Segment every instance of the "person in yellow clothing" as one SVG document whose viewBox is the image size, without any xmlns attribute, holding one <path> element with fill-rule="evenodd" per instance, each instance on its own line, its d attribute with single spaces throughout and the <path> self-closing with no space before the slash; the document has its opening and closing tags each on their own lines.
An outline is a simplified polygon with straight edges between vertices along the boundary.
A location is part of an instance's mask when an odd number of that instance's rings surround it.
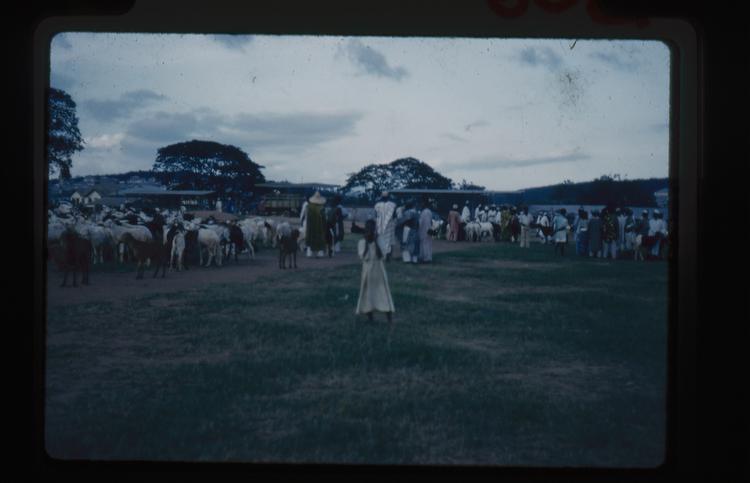
<svg viewBox="0 0 750 483">
<path fill-rule="evenodd" d="M 326 200 L 317 190 L 309 200 L 306 210 L 305 228 L 306 226 L 305 241 L 307 246 L 306 253 L 306 257 L 312 257 L 313 255 L 317 258 L 324 256 L 324 250 L 326 249 L 325 226 L 325 222 L 323 214 L 323 210 Z"/>
<path fill-rule="evenodd" d="M 359 296 L 355 314 L 366 314 L 369 321 L 373 321 L 373 311 L 385 312 L 388 322 L 392 324 L 392 314 L 395 310 L 383 261 L 385 256 L 377 242 L 376 220 L 367 220 L 364 229 L 364 238 L 359 241 L 358 248 L 358 254 L 363 264 Z"/>
</svg>

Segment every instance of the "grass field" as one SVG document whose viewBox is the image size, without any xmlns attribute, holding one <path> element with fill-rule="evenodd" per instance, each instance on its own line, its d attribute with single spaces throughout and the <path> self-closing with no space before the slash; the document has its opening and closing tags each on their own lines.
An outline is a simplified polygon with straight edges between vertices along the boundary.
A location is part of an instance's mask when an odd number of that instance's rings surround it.
<svg viewBox="0 0 750 483">
<path fill-rule="evenodd" d="M 162 294 L 114 302 L 87 303 L 56 308 L 48 314 L 46 369 L 46 446 L 51 456 L 68 459 L 429 464 L 650 467 L 660 464 L 664 453 L 667 320 L 667 264 L 554 257 L 551 247 L 536 245 L 527 250 L 507 244 L 489 244 L 469 250 L 437 254 L 433 265 L 416 267 L 395 262 L 386 264 L 396 310 L 392 332 L 378 313 L 373 325 L 355 315 L 361 265 L 274 274 L 250 284 L 219 284 L 197 291 Z"/>
</svg>

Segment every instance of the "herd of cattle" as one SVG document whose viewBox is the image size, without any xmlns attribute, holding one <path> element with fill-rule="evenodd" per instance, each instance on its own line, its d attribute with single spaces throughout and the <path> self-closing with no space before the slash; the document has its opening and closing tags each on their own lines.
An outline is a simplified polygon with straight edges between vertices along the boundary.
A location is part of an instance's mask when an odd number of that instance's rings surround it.
<svg viewBox="0 0 750 483">
<path fill-rule="evenodd" d="M 272 218 L 256 217 L 233 221 L 217 221 L 212 218 L 202 219 L 180 211 L 156 210 L 148 212 L 122 211 L 106 209 L 89 217 L 68 207 L 63 206 L 55 210 L 48 210 L 47 248 L 49 257 L 64 273 L 62 286 L 66 286 L 69 272 L 73 274 L 73 285 L 77 285 L 77 273 L 81 273 L 81 283 L 87 284 L 90 265 L 106 261 L 137 262 L 136 278 L 142 278 L 146 266 L 153 266 L 155 278 L 161 268 L 163 278 L 167 268 L 182 270 L 193 264 L 222 266 L 223 260 L 234 258 L 237 262 L 239 254 L 247 253 L 248 258 L 254 258 L 256 249 L 261 246 L 276 246 L 290 231 L 288 222 L 279 222 Z"/>
</svg>

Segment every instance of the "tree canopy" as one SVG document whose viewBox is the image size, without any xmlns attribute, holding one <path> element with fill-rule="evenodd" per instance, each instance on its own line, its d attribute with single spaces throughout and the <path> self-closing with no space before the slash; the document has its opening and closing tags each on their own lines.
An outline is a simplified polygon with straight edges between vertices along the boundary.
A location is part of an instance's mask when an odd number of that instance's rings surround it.
<svg viewBox="0 0 750 483">
<path fill-rule="evenodd" d="M 398 189 L 451 189 L 453 185 L 452 180 L 442 175 L 425 163 L 414 158 L 409 157 L 398 159 L 388 164 L 371 164 L 364 167 L 359 172 L 350 174 L 343 188 L 344 192 L 350 194 L 360 192 L 371 199 L 375 199 L 383 191 Z"/>
<path fill-rule="evenodd" d="M 247 154 L 239 148 L 210 141 L 192 140 L 163 147 L 158 150 L 153 170 L 162 181 L 173 189 L 213 190 L 221 194 L 251 190 L 254 185 L 266 181 L 260 169 L 264 167 L 253 162 Z"/>
<path fill-rule="evenodd" d="M 455 189 L 460 190 L 468 190 L 483 191 L 485 190 L 485 186 L 478 185 L 472 182 L 462 179 L 461 183 L 454 183 Z"/>
<path fill-rule="evenodd" d="M 84 142 L 81 136 L 78 126 L 78 119 L 76 113 L 76 104 L 67 92 L 54 88 L 48 88 L 47 131 L 47 146 L 48 175 L 59 173 L 60 179 L 67 180 L 71 178 L 72 156 L 75 152 L 82 150 Z"/>
</svg>

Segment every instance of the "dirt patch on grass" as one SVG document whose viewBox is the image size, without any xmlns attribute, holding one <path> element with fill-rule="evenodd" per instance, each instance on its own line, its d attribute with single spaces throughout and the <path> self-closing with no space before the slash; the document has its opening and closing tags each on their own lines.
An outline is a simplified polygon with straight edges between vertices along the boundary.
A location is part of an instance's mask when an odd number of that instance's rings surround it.
<svg viewBox="0 0 750 483">
<path fill-rule="evenodd" d="M 304 272 L 329 269 L 347 265 L 359 265 L 360 261 L 356 253 L 356 249 L 346 250 L 336 254 L 331 258 L 308 258 L 299 253 L 297 258 L 298 268 L 282 270 L 278 266 L 278 250 L 267 248 L 258 252 L 255 259 L 249 260 L 243 254 L 238 262 L 226 259 L 222 267 L 192 267 L 184 272 L 169 271 L 165 278 L 152 278 L 153 271 L 146 270 L 143 279 L 135 280 L 135 267 L 131 266 L 129 271 L 123 271 L 123 266 L 117 266 L 108 272 L 92 271 L 90 279 L 91 284 L 87 286 L 69 287 L 59 287 L 63 275 L 50 263 L 48 267 L 46 289 L 47 307 L 93 302 L 113 302 L 128 298 L 162 293 L 185 292 L 214 284 L 231 283 L 253 283 L 264 277 L 275 276 L 284 277 L 291 284 L 306 285 L 300 278 Z M 433 243 L 433 253 L 440 253 L 450 251 L 472 249 L 472 244 L 457 244 L 439 240 Z M 400 263 L 400 253 L 397 248 L 392 263 Z M 154 305 L 163 304 L 169 303 L 156 301 Z"/>
</svg>

